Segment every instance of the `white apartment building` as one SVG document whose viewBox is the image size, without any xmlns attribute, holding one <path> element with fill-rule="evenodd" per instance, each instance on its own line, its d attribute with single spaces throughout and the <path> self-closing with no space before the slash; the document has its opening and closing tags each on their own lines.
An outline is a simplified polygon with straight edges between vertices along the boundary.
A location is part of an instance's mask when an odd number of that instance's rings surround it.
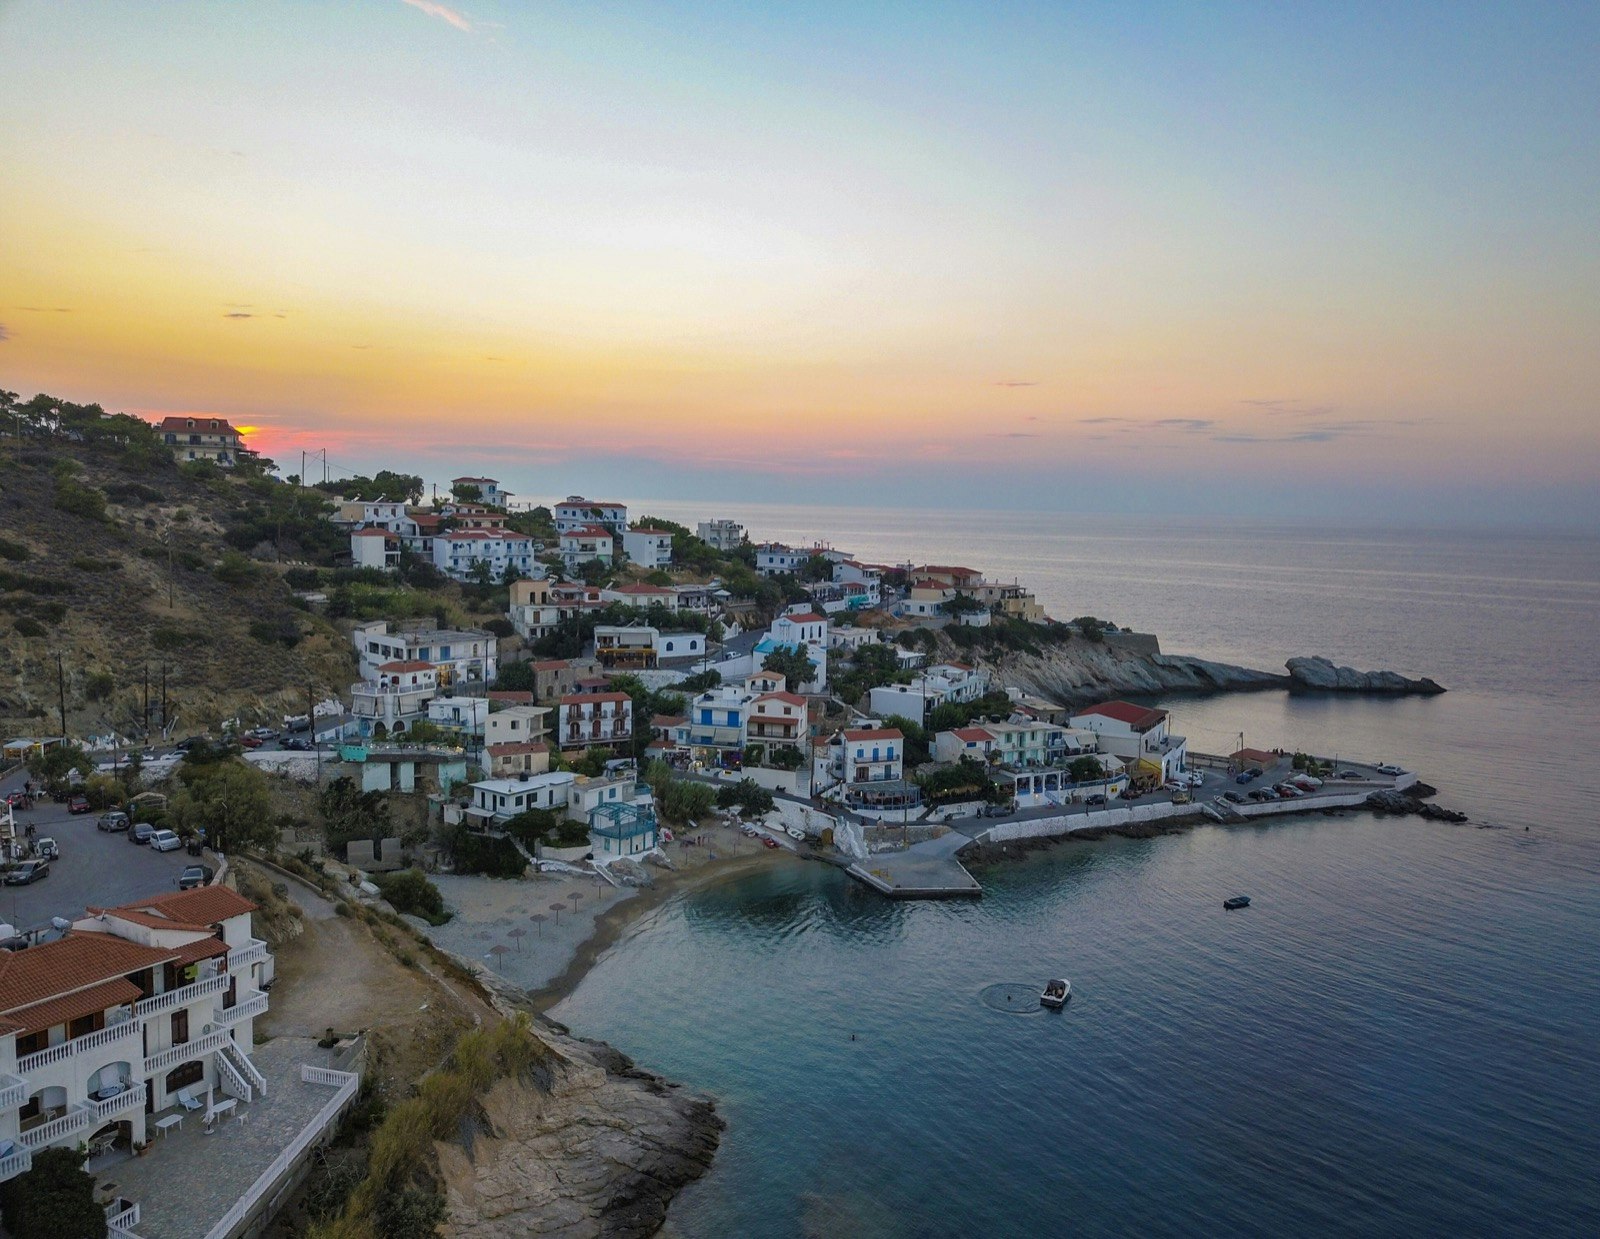
<svg viewBox="0 0 1600 1239">
<path fill-rule="evenodd" d="M 633 732 L 633 708 L 631 698 L 622 691 L 583 694 L 570 694 L 560 698 L 558 704 L 557 744 L 562 750 L 620 746 L 631 743 Z"/>
<path fill-rule="evenodd" d="M 373 679 L 351 685 L 351 713 L 355 716 L 359 733 L 364 737 L 382 736 L 403 734 L 412 724 L 427 717 L 428 704 L 438 693 L 437 673 L 431 663 L 416 661 L 396 661 L 379 666 Z"/>
<path fill-rule="evenodd" d="M 569 791 L 578 776 L 567 770 L 511 778 L 491 779 L 471 784 L 472 801 L 466 812 L 469 822 L 479 827 L 502 824 L 526 811 L 536 809 L 565 814 L 569 800 Z"/>
<path fill-rule="evenodd" d="M 492 577 L 495 581 L 502 580 L 508 568 L 526 577 L 534 574 L 536 563 L 533 540 L 525 535 L 511 531 L 488 529 L 453 529 L 432 538 L 432 556 L 435 567 L 451 578 L 460 581 L 470 580 L 477 563 L 487 564 Z"/>
<path fill-rule="evenodd" d="M 543 637 L 555 629 L 562 617 L 562 609 L 553 595 L 551 582 L 545 577 L 535 579 L 519 580 L 511 584 L 507 617 L 519 635 L 530 641 Z"/>
<path fill-rule="evenodd" d="M 560 531 L 559 552 L 566 570 L 573 571 L 585 563 L 596 561 L 609 565 L 614 560 L 614 536 L 607 527 L 599 524 L 583 524 Z"/>
<path fill-rule="evenodd" d="M 562 534 L 589 525 L 597 525 L 620 537 L 627 529 L 627 505 L 608 501 L 593 501 L 580 496 L 570 496 L 553 508 L 553 520 L 557 532 Z"/>
<path fill-rule="evenodd" d="M 745 743 L 759 743 L 803 748 L 808 738 L 807 698 L 784 690 L 761 693 L 748 706 L 745 723 Z"/>
<path fill-rule="evenodd" d="M 699 538 L 715 550 L 726 552 L 734 550 L 745 543 L 746 537 L 744 526 L 728 518 L 698 522 L 697 531 Z"/>
<path fill-rule="evenodd" d="M 376 678 L 379 669 L 384 663 L 417 661 L 431 663 L 437 670 L 437 684 L 441 689 L 464 683 L 495 680 L 498 673 L 498 639 L 488 631 L 427 628 L 406 629 L 390 632 L 388 621 L 373 621 L 356 626 L 351 638 L 359 657 L 360 672 L 364 678 Z"/>
<path fill-rule="evenodd" d="M 630 562 L 648 569 L 666 569 L 672 564 L 672 532 L 665 530 L 650 528 L 627 529 L 622 535 L 623 550 Z"/>
<path fill-rule="evenodd" d="M 963 664 L 945 663 L 927 667 L 911 684 L 891 684 L 873 688 L 869 695 L 869 709 L 876 715 L 896 715 L 924 723 L 929 714 L 940 705 L 975 701 L 983 696 L 989 685 L 988 673 Z"/>
<path fill-rule="evenodd" d="M 485 477 L 469 477 L 465 476 L 451 479 L 452 497 L 459 497 L 462 487 L 475 487 L 478 493 L 478 498 L 467 502 L 480 502 L 485 505 L 500 508 L 506 508 L 511 497 L 509 493 L 502 491 L 496 479 Z"/>
<path fill-rule="evenodd" d="M 829 742 L 829 757 L 835 775 L 849 790 L 870 783 L 900 781 L 903 775 L 904 735 L 898 728 L 869 728 L 845 730 L 835 734 Z"/>
<path fill-rule="evenodd" d="M 179 1104 L 181 1093 L 195 1099 L 211 1089 L 247 1103 L 265 1091 L 265 1082 L 251 1061 L 254 1020 L 266 1011 L 274 963 L 265 943 L 250 936 L 251 902 L 226 887 L 207 886 L 111 908 L 90 908 L 61 939 L 0 957 L 0 1181 L 28 1171 L 35 1151 L 48 1147 L 128 1148 L 151 1140 L 157 1114 Z"/>
<path fill-rule="evenodd" d="M 794 548 L 776 542 L 760 544 L 756 549 L 755 571 L 762 576 L 797 573 L 810 558 L 812 551 Z"/>
<path fill-rule="evenodd" d="M 1071 728 L 1094 733 L 1099 750 L 1121 758 L 1132 770 L 1134 777 L 1147 774 L 1164 782 L 1186 770 L 1187 739 L 1170 733 L 1170 716 L 1166 710 L 1114 701 L 1089 707 L 1074 713 L 1069 720 Z"/>
<path fill-rule="evenodd" d="M 848 625 L 830 625 L 828 636 L 828 648 L 849 651 L 853 651 L 868 645 L 880 643 L 880 635 L 878 629 L 856 627 Z"/>
<path fill-rule="evenodd" d="M 353 567 L 390 571 L 399 567 L 402 544 L 402 536 L 380 527 L 354 529 L 350 535 L 351 561 Z"/>
<path fill-rule="evenodd" d="M 427 721 L 434 725 L 457 733 L 463 738 L 482 738 L 489 711 L 489 703 L 486 697 L 446 696 L 436 696 L 427 703 Z"/>
</svg>

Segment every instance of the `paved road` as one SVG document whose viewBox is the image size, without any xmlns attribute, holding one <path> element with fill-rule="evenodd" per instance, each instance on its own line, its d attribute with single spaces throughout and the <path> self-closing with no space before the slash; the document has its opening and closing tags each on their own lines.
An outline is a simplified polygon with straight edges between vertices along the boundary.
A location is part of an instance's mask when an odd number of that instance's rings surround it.
<svg viewBox="0 0 1600 1239">
<path fill-rule="evenodd" d="M 87 905 L 111 906 L 175 890 L 179 872 L 193 860 L 182 849 L 164 853 L 128 842 L 126 835 L 102 833 L 95 829 L 96 814 L 70 815 L 64 804 L 51 802 L 15 813 L 19 833 L 32 823 L 40 837 L 55 837 L 62 856 L 51 864 L 49 877 L 28 886 L 0 886 L 0 919 L 24 930 L 46 925 L 54 915 L 69 918 L 81 914 Z"/>
</svg>

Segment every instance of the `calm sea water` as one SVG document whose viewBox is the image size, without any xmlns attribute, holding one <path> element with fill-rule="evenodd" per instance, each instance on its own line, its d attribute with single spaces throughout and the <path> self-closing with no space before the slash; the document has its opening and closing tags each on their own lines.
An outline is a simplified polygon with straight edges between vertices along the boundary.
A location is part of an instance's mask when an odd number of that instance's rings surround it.
<svg viewBox="0 0 1600 1239">
<path fill-rule="evenodd" d="M 800 863 L 669 902 L 611 952 L 555 1016 L 716 1097 L 730 1129 L 713 1171 L 675 1203 L 669 1225 L 687 1236 L 938 1236 L 1132 1233 L 1600 1234 L 1600 798 L 1589 750 L 1596 682 L 1588 647 L 1600 603 L 1600 540 L 1206 526 L 1153 528 L 1077 518 L 774 510 L 737 512 L 757 536 L 831 540 L 867 558 L 954 560 L 1031 582 L 1053 615 L 1095 614 L 1161 633 L 1167 649 L 1270 667 L 1299 652 L 1434 676 L 1453 690 L 1440 698 L 1387 701 L 1258 694 L 1169 703 L 1198 748 L 1274 743 L 1407 763 L 1475 819 L 1468 827 L 1353 815 L 1201 830 L 1154 840 L 1070 844 L 979 873 L 987 894 L 975 903 L 890 904 L 825 867 Z M 1071 976 L 1075 995 L 1065 1013 L 1005 1014 L 982 1000 L 992 985 L 1037 986 L 1049 975 Z M 1243 890 L 1255 899 L 1247 913 L 1223 914 L 1220 899 Z"/>
</svg>

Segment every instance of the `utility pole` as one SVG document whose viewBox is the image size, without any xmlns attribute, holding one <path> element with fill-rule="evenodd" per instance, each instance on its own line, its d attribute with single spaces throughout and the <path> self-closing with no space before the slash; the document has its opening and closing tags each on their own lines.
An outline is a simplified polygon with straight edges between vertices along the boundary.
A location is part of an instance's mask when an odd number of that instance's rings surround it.
<svg viewBox="0 0 1600 1239">
<path fill-rule="evenodd" d="M 322 770 L 320 741 L 317 733 L 314 696 L 312 685 L 308 680 L 307 687 L 308 715 L 310 726 L 311 743 L 315 754 L 317 778 L 319 786 Z"/>
<path fill-rule="evenodd" d="M 164 660 L 161 669 L 161 726 L 164 734 L 168 724 L 167 666 Z"/>
<path fill-rule="evenodd" d="M 58 652 L 56 656 L 58 671 L 58 696 L 60 723 L 60 733 L 64 741 L 67 736 L 66 711 L 65 706 L 64 671 L 62 655 Z"/>
<path fill-rule="evenodd" d="M 145 742 L 149 742 L 150 716 L 150 680 L 148 662 L 144 667 L 143 710 L 143 730 Z"/>
</svg>

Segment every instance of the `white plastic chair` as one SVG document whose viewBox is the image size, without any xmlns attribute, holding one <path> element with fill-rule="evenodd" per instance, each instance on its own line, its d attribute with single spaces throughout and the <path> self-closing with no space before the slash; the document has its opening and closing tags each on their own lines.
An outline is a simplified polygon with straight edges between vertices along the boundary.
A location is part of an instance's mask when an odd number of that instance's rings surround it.
<svg viewBox="0 0 1600 1239">
<path fill-rule="evenodd" d="M 184 1110 L 192 1112 L 201 1108 L 201 1103 L 194 1095 L 193 1087 L 178 1090 L 176 1096 Z"/>
</svg>

